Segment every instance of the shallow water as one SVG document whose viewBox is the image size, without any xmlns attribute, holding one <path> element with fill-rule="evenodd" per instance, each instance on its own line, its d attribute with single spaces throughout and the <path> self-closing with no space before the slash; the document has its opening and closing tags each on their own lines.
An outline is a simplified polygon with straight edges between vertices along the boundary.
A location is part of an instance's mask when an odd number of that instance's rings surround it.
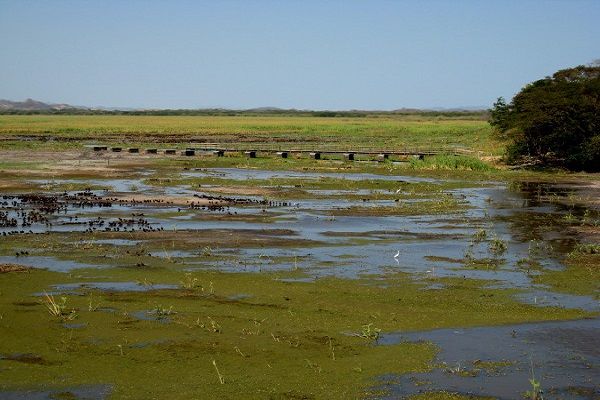
<svg viewBox="0 0 600 400">
<path fill-rule="evenodd" d="M 56 293 L 71 292 L 79 290 L 92 289 L 104 291 L 127 292 L 143 292 L 153 290 L 178 289 L 179 285 L 165 284 L 158 284 L 152 283 L 148 284 L 144 284 L 136 282 L 87 282 L 83 283 L 74 283 L 55 285 L 51 286 Z"/>
<path fill-rule="evenodd" d="M 402 182 L 440 182 L 440 180 L 430 178 L 407 176 L 383 175 L 365 173 L 321 172 L 313 172 L 274 170 L 247 169 L 231 168 L 210 168 L 208 169 L 200 169 L 182 173 L 183 177 L 217 177 L 226 179 L 243 180 L 254 179 L 258 180 L 279 179 L 286 179 L 293 178 L 306 180 L 307 179 L 317 180 L 321 178 L 328 178 L 350 180 L 386 180 Z"/>
<path fill-rule="evenodd" d="M 384 385 L 393 395 L 384 398 L 395 399 L 425 391 L 437 391 L 441 390 L 506 399 L 521 398 L 524 392 L 532 389 L 529 380 L 533 373 L 542 386 L 545 399 L 597 399 L 600 393 L 600 319 L 537 323 L 464 329 L 442 329 L 430 331 L 389 334 L 383 335 L 379 341 L 379 345 L 387 345 L 404 341 L 426 341 L 436 343 L 441 350 L 436 359 L 442 366 L 428 373 L 408 374 L 396 378 L 396 383 Z M 508 361 L 508 365 L 487 369 L 481 367 L 482 363 Z M 577 395 L 572 388 L 578 388 L 583 395 Z"/>
<path fill-rule="evenodd" d="M 292 233 L 284 238 L 311 240 L 312 246 L 306 247 L 299 241 L 299 246 L 249 248 L 225 247 L 214 250 L 215 255 L 228 255 L 208 261 L 199 258 L 201 252 L 175 248 L 152 250 L 151 256 L 181 261 L 188 270 L 204 268 L 234 271 L 304 270 L 314 277 L 333 275 L 352 278 L 365 274 L 378 274 L 396 271 L 410 272 L 416 279 L 454 277 L 490 280 L 492 286 L 518 288 L 528 290 L 518 298 L 526 302 L 541 300 L 539 305 L 553 305 L 598 310 L 597 302 L 585 296 L 568 296 L 542 292 L 548 289 L 532 284 L 531 277 L 538 273 L 522 267 L 521 260 L 532 259 L 543 269 L 559 270 L 563 268 L 562 259 L 578 240 L 577 235 L 566 230 L 557 222 L 569 212 L 584 213 L 581 207 L 568 209 L 556 199 L 571 197 L 576 188 L 545 184 L 522 184 L 517 187 L 495 182 L 479 183 L 467 188 L 447 190 L 443 193 L 467 205 L 464 211 L 441 215 L 389 216 L 329 216 L 328 211 L 356 206 L 376 208 L 395 204 L 393 200 L 373 200 L 367 202 L 343 199 L 344 190 L 309 190 L 316 198 L 290 200 L 284 205 L 260 205 L 260 196 L 247 196 L 248 202 L 213 210 L 154 203 L 114 203 L 100 206 L 94 205 L 96 195 L 109 197 L 117 192 L 135 191 L 153 195 L 188 196 L 206 194 L 183 187 L 156 187 L 143 183 L 141 179 L 109 179 L 36 181 L 48 191 L 55 185 L 71 184 L 110 187 L 108 191 L 85 192 L 92 201 L 91 205 L 80 205 L 78 192 L 67 192 L 65 199 L 57 192 L 60 211 L 46 214 L 49 223 L 35 223 L 25 227 L 0 227 L 0 234 L 18 230 L 37 232 L 77 232 L 115 230 L 121 231 L 160 230 L 200 231 L 214 229 L 225 231 L 276 229 L 291 229 Z M 359 181 L 376 179 L 403 182 L 444 183 L 437 179 L 401 176 L 352 173 L 326 173 L 217 168 L 181 172 L 182 177 L 216 176 L 235 180 L 283 178 L 305 180 L 328 178 Z M 64 272 L 79 268 L 98 268 L 106 265 L 91 265 L 39 255 L 22 256 L 0 255 L 0 262 L 20 264 Z M 105 246 L 132 246 L 144 242 L 138 240 L 97 238 L 90 243 Z M 35 204 L 17 202 L 16 206 L 9 204 L 1 208 L 16 220 L 28 206 L 35 210 Z M 489 251 L 492 237 L 507 243 L 507 251 L 494 255 Z M 494 263 L 495 267 L 465 266 L 464 261 L 466 255 L 485 264 Z M 473 234 L 484 229 L 488 235 L 479 241 L 473 241 Z M 532 256 L 532 244 L 543 243 L 546 247 Z M 261 222 L 260 218 L 241 220 L 237 216 L 254 217 L 269 216 L 269 222 Z M 359 194 L 382 193 L 379 189 L 360 189 Z M 420 199 L 401 200 L 408 202 L 424 200 Z M 545 218 L 542 226 L 538 218 Z M 343 198 L 326 198 L 333 195 Z"/>
<path fill-rule="evenodd" d="M 79 385 L 81 386 L 68 387 L 50 390 L 41 388 L 38 390 L 34 389 L 28 390 L 0 391 L 0 399 L 5 400 L 54 400 L 63 398 L 66 399 L 93 400 L 100 400 L 107 399 L 112 391 L 112 387 L 109 385 Z"/>
<path fill-rule="evenodd" d="M 309 285 L 320 277 L 335 276 L 347 278 L 404 272 L 423 284 L 422 289 L 434 291 L 445 288 L 443 278 L 482 279 L 489 288 L 517 288 L 516 299 L 540 307 L 558 306 L 600 312 L 600 302 L 591 297 L 555 293 L 548 287 L 532 283 L 532 277 L 544 270 L 563 270 L 564 257 L 581 239 L 575 231 L 565 229 L 564 218 L 585 215 L 585 206 L 564 204 L 578 188 L 544 184 L 524 184 L 517 187 L 497 182 L 475 183 L 400 201 L 409 204 L 450 196 L 465 206 L 461 211 L 435 215 L 412 215 L 332 216 L 332 211 L 354 207 L 371 208 L 395 206 L 394 200 L 368 200 L 348 196 L 390 195 L 395 192 L 377 189 L 343 190 L 307 190 L 308 198 L 286 199 L 286 204 L 266 204 L 260 196 L 237 196 L 230 206 L 211 209 L 161 203 L 114 202 L 98 205 L 98 196 L 108 198 L 121 192 L 157 196 L 199 196 L 212 194 L 184 187 L 153 187 L 142 179 L 110 179 L 39 181 L 41 193 L 51 193 L 56 185 L 101 186 L 110 189 L 84 192 L 55 192 L 50 204 L 59 205 L 56 211 L 37 214 L 42 208 L 39 203 L 26 201 L 0 205 L 0 212 L 19 221 L 33 214 L 35 222 L 28 226 L 0 226 L 0 234 L 12 234 L 15 230 L 27 232 L 76 232 L 66 243 L 78 249 L 87 248 L 102 255 L 98 265 L 82 263 L 76 257 L 44 255 L 44 246 L 28 249 L 17 241 L 16 247 L 0 254 L 0 263 L 19 264 L 63 272 L 121 266 L 118 248 L 131 257 L 130 247 L 140 246 L 142 257 L 165 260 L 160 267 L 189 271 L 203 269 L 233 272 L 304 271 L 304 275 L 279 280 Z M 405 341 L 429 341 L 439 345 L 438 366 L 430 373 L 380 377 L 393 399 L 433 389 L 514 399 L 530 388 L 531 366 L 545 391 L 545 399 L 599 399 L 600 365 L 600 321 L 590 320 L 385 334 L 379 339 L 379 346 Z M 213 176 L 243 181 L 282 178 L 302 181 L 326 178 L 356 181 L 378 179 L 397 182 L 444 184 L 442 180 L 400 176 L 348 173 L 326 173 L 250 170 L 226 168 L 181 172 L 182 177 Z M 122 232 L 163 230 L 186 233 L 194 244 L 192 235 L 226 235 L 236 233 L 265 240 L 256 245 L 221 242 L 204 255 L 202 246 L 181 246 L 175 238 L 167 247 L 160 240 L 160 234 L 146 241 L 128 233 L 121 238 L 102 238 L 105 229 Z M 49 286 L 49 294 L 85 295 L 90 289 L 106 292 L 137 292 L 180 289 L 180 285 L 109 281 L 111 277 L 87 277 L 78 282 Z M 155 321 L 157 325 L 178 321 L 165 310 L 140 309 L 154 305 L 141 306 L 128 315 L 135 320 Z M 0 399 L 55 399 L 63 390 L 34 389 L 30 391 L 0 392 Z M 63 389 L 75 398 L 104 399 L 110 394 L 111 386 L 99 385 Z M 490 249 L 494 240 L 506 243 L 507 249 L 496 254 Z M 75 333 L 86 325 L 64 322 L 63 327 Z M 269 237 L 288 240 L 278 247 L 269 243 Z M 132 348 L 151 346 L 157 342 L 131 343 Z M 269 236 L 262 231 L 281 229 L 281 234 Z M 509 362 L 484 369 L 485 362 Z M 244 300 L 247 294 L 230 296 L 231 301 Z M 529 269 L 522 260 L 534 261 L 537 267 Z M 36 235 L 36 242 L 43 243 L 46 235 Z M 105 312 L 117 312 L 115 308 L 99 308 Z M 487 235 L 475 238 L 483 230 Z"/>
<path fill-rule="evenodd" d="M 76 261 L 54 258 L 56 257 L 44 256 L 0 256 L 0 263 L 11 264 L 17 264 L 36 268 L 40 268 L 60 272 L 68 272 L 75 269 L 92 268 L 101 268 L 105 266 L 87 264 Z"/>
</svg>

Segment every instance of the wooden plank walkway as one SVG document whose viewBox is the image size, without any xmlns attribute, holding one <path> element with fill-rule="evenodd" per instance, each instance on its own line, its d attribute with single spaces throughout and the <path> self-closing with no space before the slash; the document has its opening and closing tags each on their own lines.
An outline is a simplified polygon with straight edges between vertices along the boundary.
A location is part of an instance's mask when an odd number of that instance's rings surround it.
<svg viewBox="0 0 600 400">
<path fill-rule="evenodd" d="M 188 156 L 193 156 L 199 153 L 206 153 L 223 156 L 227 153 L 241 153 L 254 159 L 258 154 L 268 154 L 286 158 L 292 154 L 303 154 L 318 159 L 323 155 L 341 155 L 348 160 L 352 160 L 357 156 L 376 156 L 380 159 L 386 159 L 392 156 L 401 157 L 409 157 L 413 156 L 421 158 L 426 156 L 443 155 L 477 155 L 476 151 L 457 147 L 445 148 L 430 148 L 378 149 L 365 147 L 352 149 L 328 146 L 316 147 L 308 146 L 286 147 L 275 145 L 269 146 L 265 145 L 253 146 L 254 144 L 226 146 L 221 143 L 217 144 L 192 144 L 177 151 L 173 149 L 158 149 L 154 148 L 142 150 L 137 148 L 129 148 L 129 153 L 136 152 L 151 154 L 161 153 L 173 155 L 178 153 Z M 120 151 L 122 148 L 96 144 L 85 146 L 97 152 L 106 151 Z"/>
</svg>

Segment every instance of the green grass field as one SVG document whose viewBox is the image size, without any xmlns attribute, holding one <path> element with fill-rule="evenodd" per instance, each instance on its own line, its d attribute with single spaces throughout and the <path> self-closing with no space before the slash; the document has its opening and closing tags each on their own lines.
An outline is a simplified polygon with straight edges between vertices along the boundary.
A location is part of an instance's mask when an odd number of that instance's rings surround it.
<svg viewBox="0 0 600 400">
<path fill-rule="evenodd" d="M 338 117 L 334 118 L 291 116 L 126 116 L 108 115 L 104 116 L 12 115 L 0 115 L 0 141 L 2 148 L 19 148 L 26 141 L 45 141 L 47 146 L 71 145 L 76 146 L 99 141 L 107 143 L 180 143 L 198 142 L 266 144 L 297 148 L 301 146 L 357 147 L 404 149 L 424 148 L 439 149 L 465 148 L 481 152 L 485 155 L 502 155 L 503 145 L 492 138 L 492 130 L 486 121 L 472 117 L 427 117 L 415 115 L 374 115 L 365 117 Z"/>
</svg>

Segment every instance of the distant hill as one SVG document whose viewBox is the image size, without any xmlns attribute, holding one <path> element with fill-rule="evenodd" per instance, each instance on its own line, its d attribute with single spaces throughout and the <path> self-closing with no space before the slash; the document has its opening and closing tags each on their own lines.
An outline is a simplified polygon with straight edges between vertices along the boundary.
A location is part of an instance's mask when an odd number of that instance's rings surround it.
<svg viewBox="0 0 600 400">
<path fill-rule="evenodd" d="M 35 100 L 29 98 L 24 101 L 13 101 L 0 99 L 0 110 L 13 110 L 36 111 L 49 111 L 54 110 L 77 109 L 86 109 L 86 107 L 82 107 L 65 104 L 50 104 Z"/>
<path fill-rule="evenodd" d="M 313 110 L 285 109 L 274 107 L 261 107 L 246 109 L 205 108 L 201 109 L 149 109 L 77 106 L 66 104 L 47 103 L 31 99 L 23 101 L 0 100 L 0 114 L 14 114 L 18 115 L 37 114 L 89 115 L 173 115 L 204 116 L 277 115 L 312 116 L 317 117 L 360 117 L 370 115 L 393 115 L 412 114 L 434 116 L 465 117 L 487 118 L 487 110 L 483 107 L 477 107 L 424 109 L 406 108 L 391 110 Z"/>
</svg>

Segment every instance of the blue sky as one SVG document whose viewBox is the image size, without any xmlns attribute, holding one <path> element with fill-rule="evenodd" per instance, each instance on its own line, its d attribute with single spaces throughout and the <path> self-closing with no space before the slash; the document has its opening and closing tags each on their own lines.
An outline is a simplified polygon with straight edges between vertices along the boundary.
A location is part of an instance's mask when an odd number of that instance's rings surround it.
<svg viewBox="0 0 600 400">
<path fill-rule="evenodd" d="M 526 83 L 553 73 L 557 69 L 587 63 L 600 58 L 600 1 L 573 0 L 567 1 L 366 1 L 254 0 L 234 1 L 54 1 L 0 0 L 0 98 L 20 100 L 30 97 L 38 100 L 93 106 L 172 108 L 220 107 L 243 108 L 266 106 L 307 109 L 380 109 L 488 106 L 499 96 L 510 98 Z"/>
</svg>

